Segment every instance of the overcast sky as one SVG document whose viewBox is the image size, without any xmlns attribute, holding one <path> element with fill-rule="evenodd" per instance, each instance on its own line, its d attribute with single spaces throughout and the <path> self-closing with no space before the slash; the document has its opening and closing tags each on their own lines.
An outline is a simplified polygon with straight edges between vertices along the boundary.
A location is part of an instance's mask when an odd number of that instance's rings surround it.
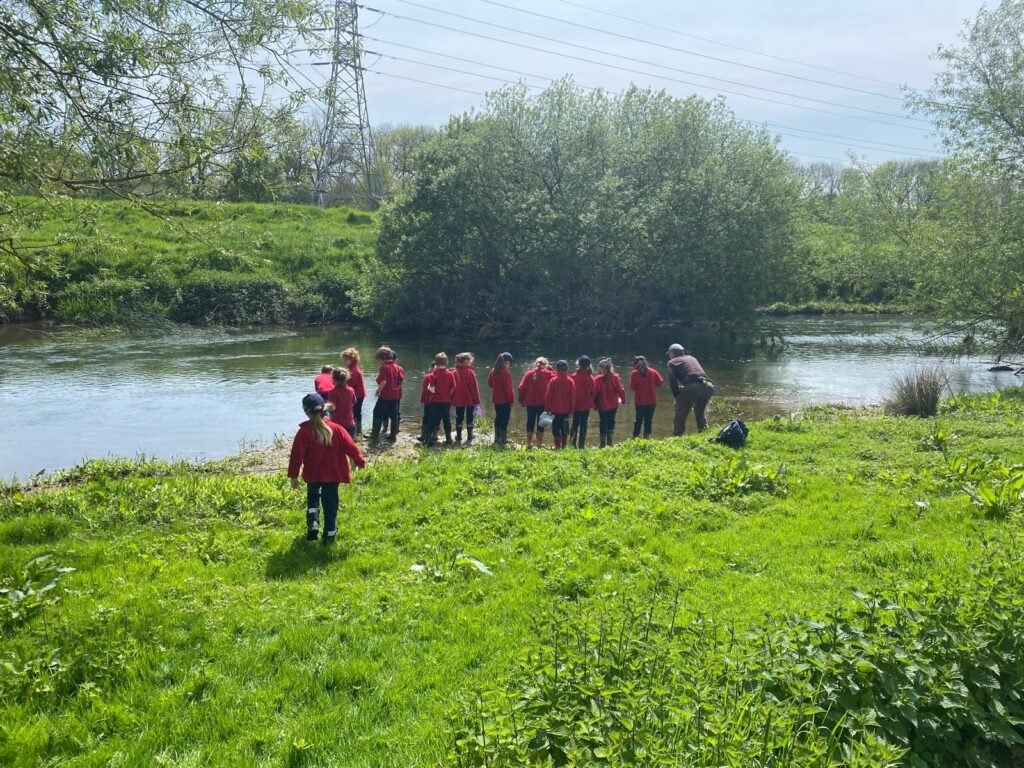
<svg viewBox="0 0 1024 768">
<path fill-rule="evenodd" d="M 359 12 L 366 49 L 419 63 L 372 55 L 365 58 L 368 107 L 372 123 L 443 124 L 450 114 L 463 112 L 482 103 L 480 94 L 503 84 L 478 74 L 544 86 L 552 79 L 570 73 L 580 85 L 618 91 L 630 83 L 664 89 L 677 97 L 695 93 L 708 99 L 722 92 L 738 118 L 767 123 L 781 138 L 781 145 L 800 161 L 843 160 L 849 152 L 872 163 L 907 156 L 934 157 L 939 144 L 927 123 L 906 118 L 898 85 L 929 86 L 939 65 L 929 57 L 940 43 L 954 44 L 965 19 L 975 16 L 981 4 L 976 0 L 813 2 L 791 0 L 714 2 L 653 0 L 366 0 L 366 5 L 388 13 Z M 447 14 L 456 14 L 529 34 L 502 29 Z M 319 81 L 326 73 L 325 67 L 310 67 Z M 505 44 L 496 40 L 512 41 L 551 53 Z M 417 84 L 394 76 L 425 81 L 435 85 Z M 531 14 L 541 14 L 572 22 L 568 24 Z M 524 77 L 506 70 L 518 70 L 538 77 Z M 877 147 L 878 141 L 900 147 Z"/>
</svg>

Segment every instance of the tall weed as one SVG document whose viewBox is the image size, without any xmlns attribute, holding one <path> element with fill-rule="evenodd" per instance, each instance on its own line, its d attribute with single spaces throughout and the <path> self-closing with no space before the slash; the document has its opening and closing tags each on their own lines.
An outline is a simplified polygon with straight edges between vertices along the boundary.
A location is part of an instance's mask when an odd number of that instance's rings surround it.
<svg viewBox="0 0 1024 768">
<path fill-rule="evenodd" d="M 895 415 L 929 417 L 936 415 L 942 394 L 945 389 L 945 375 L 938 366 L 929 366 L 898 375 L 894 380 L 889 394 L 883 403 L 887 413 Z"/>
</svg>

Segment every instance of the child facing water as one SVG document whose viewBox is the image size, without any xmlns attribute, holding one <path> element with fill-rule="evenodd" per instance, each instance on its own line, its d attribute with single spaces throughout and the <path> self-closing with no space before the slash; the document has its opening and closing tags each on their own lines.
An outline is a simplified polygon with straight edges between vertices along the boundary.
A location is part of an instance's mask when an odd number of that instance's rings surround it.
<svg viewBox="0 0 1024 768">
<path fill-rule="evenodd" d="M 633 358 L 634 367 L 630 379 L 630 389 L 634 394 L 635 418 L 632 436 L 638 438 L 642 427 L 645 440 L 651 437 L 653 417 L 657 403 L 657 389 L 663 385 L 664 380 L 657 370 L 649 366 L 645 357 L 641 355 Z"/>
<path fill-rule="evenodd" d="M 574 412 L 575 398 L 575 382 L 568 374 L 568 362 L 563 359 L 557 362 L 555 367 L 556 373 L 549 383 L 545 399 L 545 409 L 554 415 L 552 426 L 552 433 L 555 449 L 560 450 L 566 447 L 569 431 L 569 416 Z"/>
<path fill-rule="evenodd" d="M 513 361 L 512 354 L 503 351 L 497 358 L 493 367 L 488 375 L 487 384 L 492 390 L 491 401 L 495 409 L 494 436 L 494 445 L 499 447 L 507 444 L 508 428 L 512 405 L 515 401 L 515 394 L 509 369 Z"/>
<path fill-rule="evenodd" d="M 324 543 L 333 543 L 337 534 L 337 516 L 339 504 L 339 485 L 351 481 L 350 459 L 360 468 L 365 467 L 365 459 L 350 435 L 341 425 L 324 419 L 326 404 L 322 396 L 311 392 L 302 399 L 302 407 L 309 420 L 300 424 L 292 444 L 288 472 L 292 488 L 298 489 L 300 473 L 307 486 L 307 540 L 316 541 L 320 530 L 320 507 L 323 507 Z"/>
<path fill-rule="evenodd" d="M 361 435 L 362 427 L 363 404 L 366 397 L 366 390 L 363 375 L 359 367 L 360 355 L 358 349 L 349 346 L 341 354 L 341 359 L 349 373 L 349 384 L 352 388 L 356 398 L 353 408 L 356 436 Z"/>
<path fill-rule="evenodd" d="M 531 449 L 536 432 L 536 445 L 540 448 L 543 442 L 544 427 L 540 425 L 540 417 L 544 410 L 544 404 L 548 385 L 556 373 L 550 368 L 549 361 L 544 357 L 537 357 L 533 367 L 525 373 L 520 382 L 518 389 L 519 404 L 527 409 L 526 440 L 526 447 Z"/>
<path fill-rule="evenodd" d="M 604 358 L 599 363 L 599 373 L 596 379 L 596 392 L 595 401 L 599 415 L 600 447 L 612 446 L 615 427 L 615 420 L 618 407 L 625 403 L 626 394 L 619 375 L 615 372 L 613 363 L 610 358 Z"/>
<path fill-rule="evenodd" d="M 352 387 L 348 384 L 349 378 L 348 370 L 338 367 L 333 372 L 333 381 L 334 387 L 326 394 L 327 409 L 331 414 L 331 420 L 341 425 L 354 438 L 356 434 L 354 406 L 356 401 L 356 396 Z"/>
<path fill-rule="evenodd" d="M 475 410 L 480 404 L 480 391 L 473 366 L 474 360 L 472 353 L 464 352 L 456 355 L 456 367 L 454 373 L 456 380 L 456 389 L 452 404 L 456 410 L 456 443 L 461 444 L 462 438 L 463 422 L 466 426 L 467 445 L 471 445 L 474 438 L 474 424 Z"/>
</svg>

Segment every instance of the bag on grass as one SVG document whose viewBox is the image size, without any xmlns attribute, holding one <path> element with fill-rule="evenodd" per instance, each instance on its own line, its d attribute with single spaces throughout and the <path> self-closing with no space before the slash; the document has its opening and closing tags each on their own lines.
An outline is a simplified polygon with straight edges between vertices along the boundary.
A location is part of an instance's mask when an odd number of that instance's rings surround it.
<svg viewBox="0 0 1024 768">
<path fill-rule="evenodd" d="M 714 439 L 715 442 L 723 444 L 733 448 L 739 448 L 744 445 L 749 432 L 749 430 L 742 420 L 735 419 L 729 422 L 718 434 Z"/>
</svg>

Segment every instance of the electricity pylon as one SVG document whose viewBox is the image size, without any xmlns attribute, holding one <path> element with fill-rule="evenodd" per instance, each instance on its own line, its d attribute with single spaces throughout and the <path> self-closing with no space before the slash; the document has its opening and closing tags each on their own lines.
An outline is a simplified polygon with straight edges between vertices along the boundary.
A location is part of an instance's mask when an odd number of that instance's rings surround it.
<svg viewBox="0 0 1024 768">
<path fill-rule="evenodd" d="M 335 14 L 330 77 L 323 88 L 324 119 L 319 138 L 320 155 L 316 168 L 316 204 L 325 205 L 328 191 L 335 182 L 347 178 L 364 185 L 368 201 L 375 206 L 382 198 L 382 183 L 376 168 L 372 133 L 369 122 L 363 76 L 362 45 L 358 28 L 358 0 L 335 0 Z"/>
</svg>

